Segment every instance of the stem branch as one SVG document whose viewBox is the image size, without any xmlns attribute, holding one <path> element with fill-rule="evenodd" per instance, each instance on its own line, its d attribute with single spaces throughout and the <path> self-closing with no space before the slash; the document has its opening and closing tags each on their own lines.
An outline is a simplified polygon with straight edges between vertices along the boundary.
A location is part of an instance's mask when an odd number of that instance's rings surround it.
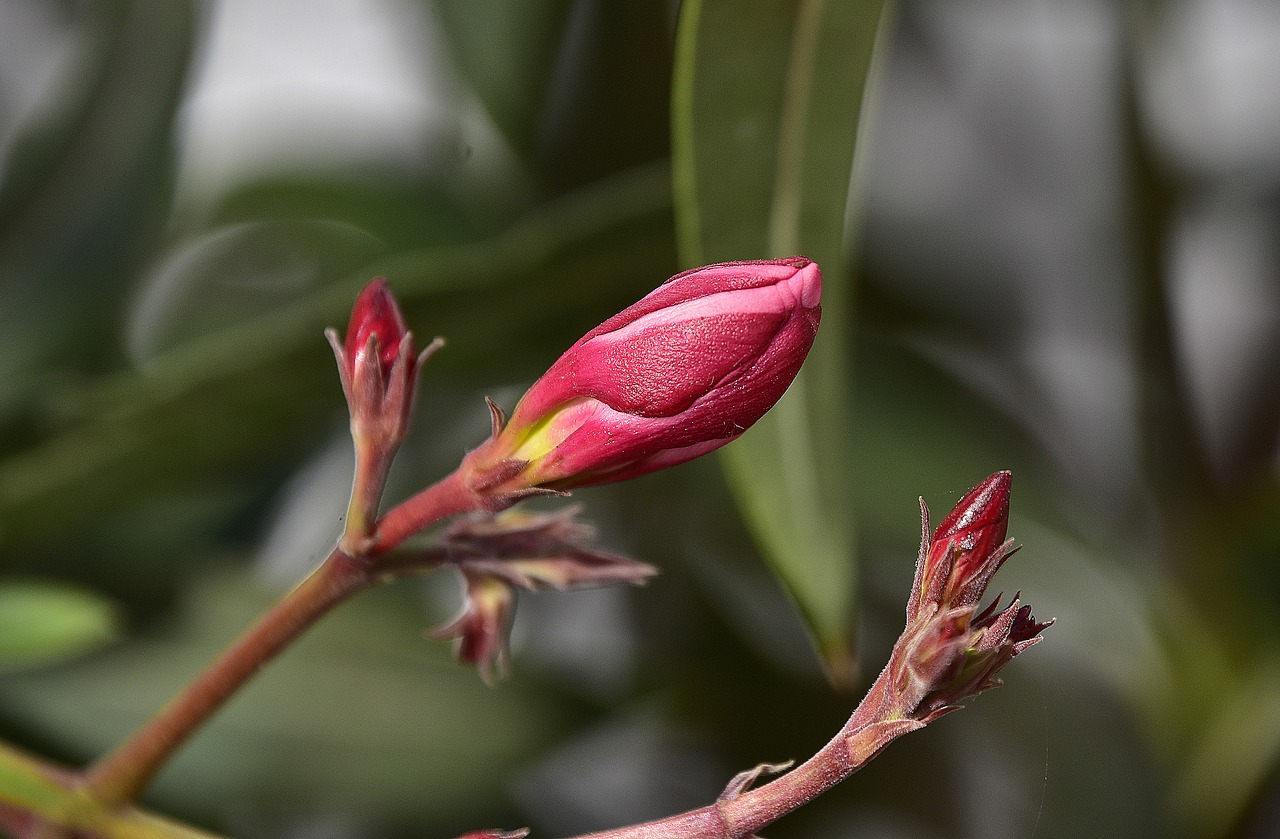
<svg viewBox="0 0 1280 839">
<path fill-rule="evenodd" d="M 86 794 L 107 807 L 132 802 L 175 751 L 269 661 L 338 603 L 385 577 L 383 565 L 376 559 L 414 534 L 447 517 L 482 507 L 484 500 L 469 490 L 457 471 L 390 511 L 363 544 L 338 546 L 315 571 L 278 602 L 171 701 L 121 745 L 85 771 L 83 789 Z"/>
<path fill-rule="evenodd" d="M 368 556 L 379 556 L 391 550 L 432 524 L 450 516 L 483 508 L 486 500 L 467 487 L 461 468 L 391 510 L 379 521 L 372 542 L 367 547 Z"/>
<path fill-rule="evenodd" d="M 0 835 L 26 839 L 88 835 L 101 839 L 219 839 L 214 835 L 163 819 L 129 806 L 107 806 L 89 797 L 81 786 L 79 773 L 27 755 L 8 745 L 0 743 Z"/>
</svg>

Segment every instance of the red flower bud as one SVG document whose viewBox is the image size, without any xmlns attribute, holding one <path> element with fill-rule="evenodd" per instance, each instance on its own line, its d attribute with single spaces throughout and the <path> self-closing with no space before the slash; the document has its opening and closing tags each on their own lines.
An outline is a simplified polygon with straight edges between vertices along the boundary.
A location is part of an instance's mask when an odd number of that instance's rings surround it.
<svg viewBox="0 0 1280 839">
<path fill-rule="evenodd" d="M 1038 622 L 1018 597 L 1002 610 L 996 601 L 979 611 L 977 606 L 994 574 L 1013 552 L 1011 541 L 1005 541 L 1008 520 L 1011 473 L 998 471 L 965 495 L 930 536 L 927 507 L 921 502 L 924 524 L 915 580 L 907 608 L 907 626 L 890 659 L 882 702 L 896 713 L 926 723 L 958 707 L 961 702 L 999 684 L 998 673 L 1013 658 L 1040 640 L 1040 633 L 1054 621 Z"/>
<path fill-rule="evenodd" d="M 821 276 L 817 265 L 801 256 L 789 259 L 718 264 L 692 270 L 674 277 L 634 305 L 595 328 L 573 345 L 525 394 L 507 425 L 474 454 L 473 466 L 479 474 L 502 474 L 502 486 L 564 488 L 621 480 L 683 462 L 713 450 L 736 438 L 776 403 L 796 375 L 814 340 L 820 317 Z"/>
<path fill-rule="evenodd" d="M 367 285 L 356 300 L 344 343 L 340 343 L 335 332 L 329 329 L 326 334 L 334 350 L 352 418 L 352 430 L 358 444 L 398 445 L 407 429 L 420 363 L 411 333 L 407 331 L 402 314 L 384 279 L 376 278 Z"/>
<path fill-rule="evenodd" d="M 933 542 L 938 543 L 950 540 L 967 553 L 982 555 L 988 554 L 1004 542 L 1007 528 L 1011 482 L 1011 472 L 1001 471 L 990 476 L 964 496 L 938 526 L 933 535 Z"/>
<path fill-rule="evenodd" d="M 348 404 L 357 459 L 356 478 L 348 512 L 347 529 L 350 536 L 359 540 L 369 535 L 391 461 L 407 433 L 416 393 L 419 369 L 426 358 L 443 343 L 437 338 L 419 355 L 396 301 L 383 278 L 371 281 L 359 295 L 354 306 L 344 343 L 331 328 L 326 335 L 334 351 Z"/>
<path fill-rule="evenodd" d="M 410 337 L 410 355 L 413 354 L 411 337 L 408 332 L 403 316 L 384 278 L 375 278 L 362 290 L 354 305 L 344 344 L 345 355 L 353 368 L 362 362 L 362 354 L 376 347 L 381 375 L 384 381 L 389 377 L 391 369 L 399 353 L 401 341 Z"/>
<path fill-rule="evenodd" d="M 1005 542 L 1012 475 L 1007 470 L 990 476 L 966 494 L 943 520 L 930 538 L 927 533 L 928 509 L 921 501 L 925 527 L 914 587 L 908 606 L 908 619 L 913 619 L 924 602 L 932 602 L 944 607 L 973 607 L 980 600 L 991 578 L 1012 552 L 1012 544 Z"/>
</svg>

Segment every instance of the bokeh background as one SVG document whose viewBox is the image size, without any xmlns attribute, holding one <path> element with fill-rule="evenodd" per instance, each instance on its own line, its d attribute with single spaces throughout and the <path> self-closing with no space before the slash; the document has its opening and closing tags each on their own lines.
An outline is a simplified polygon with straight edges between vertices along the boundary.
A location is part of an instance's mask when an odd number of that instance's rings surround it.
<svg viewBox="0 0 1280 839">
<path fill-rule="evenodd" d="M 118 741 L 320 557 L 338 531 L 351 469 L 344 404 L 321 328 L 342 325 L 354 293 L 373 275 L 387 275 L 418 335 L 450 341 L 428 366 L 415 434 L 393 478 L 397 498 L 444 474 L 486 431 L 485 394 L 507 406 L 574 338 L 684 266 L 804 252 L 825 266 L 824 328 L 802 379 L 770 417 L 719 456 L 576 497 L 606 544 L 664 569 L 645 590 L 526 596 L 518 606 L 512 676 L 491 690 L 422 631 L 450 618 L 460 594 L 449 576 L 372 592 L 341 608 L 248 689 L 158 778 L 147 803 L 232 837 L 446 837 L 483 826 L 529 826 L 541 837 L 603 828 L 707 803 L 739 769 L 809 755 L 839 728 L 898 632 L 918 539 L 917 496 L 938 514 L 996 468 L 1015 471 L 1012 533 L 1025 546 L 996 581 L 1059 621 L 1044 643 L 1007 669 L 1007 685 L 889 750 L 837 791 L 773 827 L 771 837 L 819 838 L 1280 837 L 1280 6 L 1265 0 L 902 0 L 635 0 L 2 0 L 0 21 L 0 734 L 25 748 L 81 764 Z"/>
</svg>

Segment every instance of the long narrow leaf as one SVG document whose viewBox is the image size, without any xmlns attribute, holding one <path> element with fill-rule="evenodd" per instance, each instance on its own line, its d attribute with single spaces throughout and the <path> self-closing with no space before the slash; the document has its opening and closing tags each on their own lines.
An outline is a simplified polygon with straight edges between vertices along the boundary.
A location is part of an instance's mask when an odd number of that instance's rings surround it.
<svg viewBox="0 0 1280 839">
<path fill-rule="evenodd" d="M 884 0 L 797 0 L 787 3 L 743 3 L 726 0 L 689 0 L 682 6 L 673 97 L 674 173 L 681 258 L 687 264 L 802 253 L 820 262 L 825 278 L 823 325 L 807 365 L 780 404 L 738 442 L 725 449 L 724 460 L 734 491 L 764 553 L 806 617 L 834 681 L 844 682 L 853 672 L 847 637 L 856 585 L 850 478 L 852 293 L 847 233 L 855 140 Z"/>
</svg>

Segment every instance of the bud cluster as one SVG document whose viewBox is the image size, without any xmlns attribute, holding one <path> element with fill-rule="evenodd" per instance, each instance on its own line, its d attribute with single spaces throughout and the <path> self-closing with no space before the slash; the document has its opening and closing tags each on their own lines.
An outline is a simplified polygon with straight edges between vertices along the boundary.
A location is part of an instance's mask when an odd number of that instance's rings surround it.
<svg viewBox="0 0 1280 839">
<path fill-rule="evenodd" d="M 996 571 L 1015 550 L 1012 540 L 1006 541 L 1011 481 L 1010 472 L 997 472 L 966 494 L 930 536 L 927 506 L 922 502 L 922 542 L 907 612 L 907 625 L 894 649 L 884 675 L 883 718 L 907 718 L 926 723 L 958 707 L 960 703 L 1000 683 L 996 674 L 1014 657 L 1041 640 L 1040 632 L 1053 622 L 1036 622 L 1029 605 L 1022 605 L 1018 597 L 1001 609 L 998 599 L 979 611 L 978 605 Z"/>
</svg>

